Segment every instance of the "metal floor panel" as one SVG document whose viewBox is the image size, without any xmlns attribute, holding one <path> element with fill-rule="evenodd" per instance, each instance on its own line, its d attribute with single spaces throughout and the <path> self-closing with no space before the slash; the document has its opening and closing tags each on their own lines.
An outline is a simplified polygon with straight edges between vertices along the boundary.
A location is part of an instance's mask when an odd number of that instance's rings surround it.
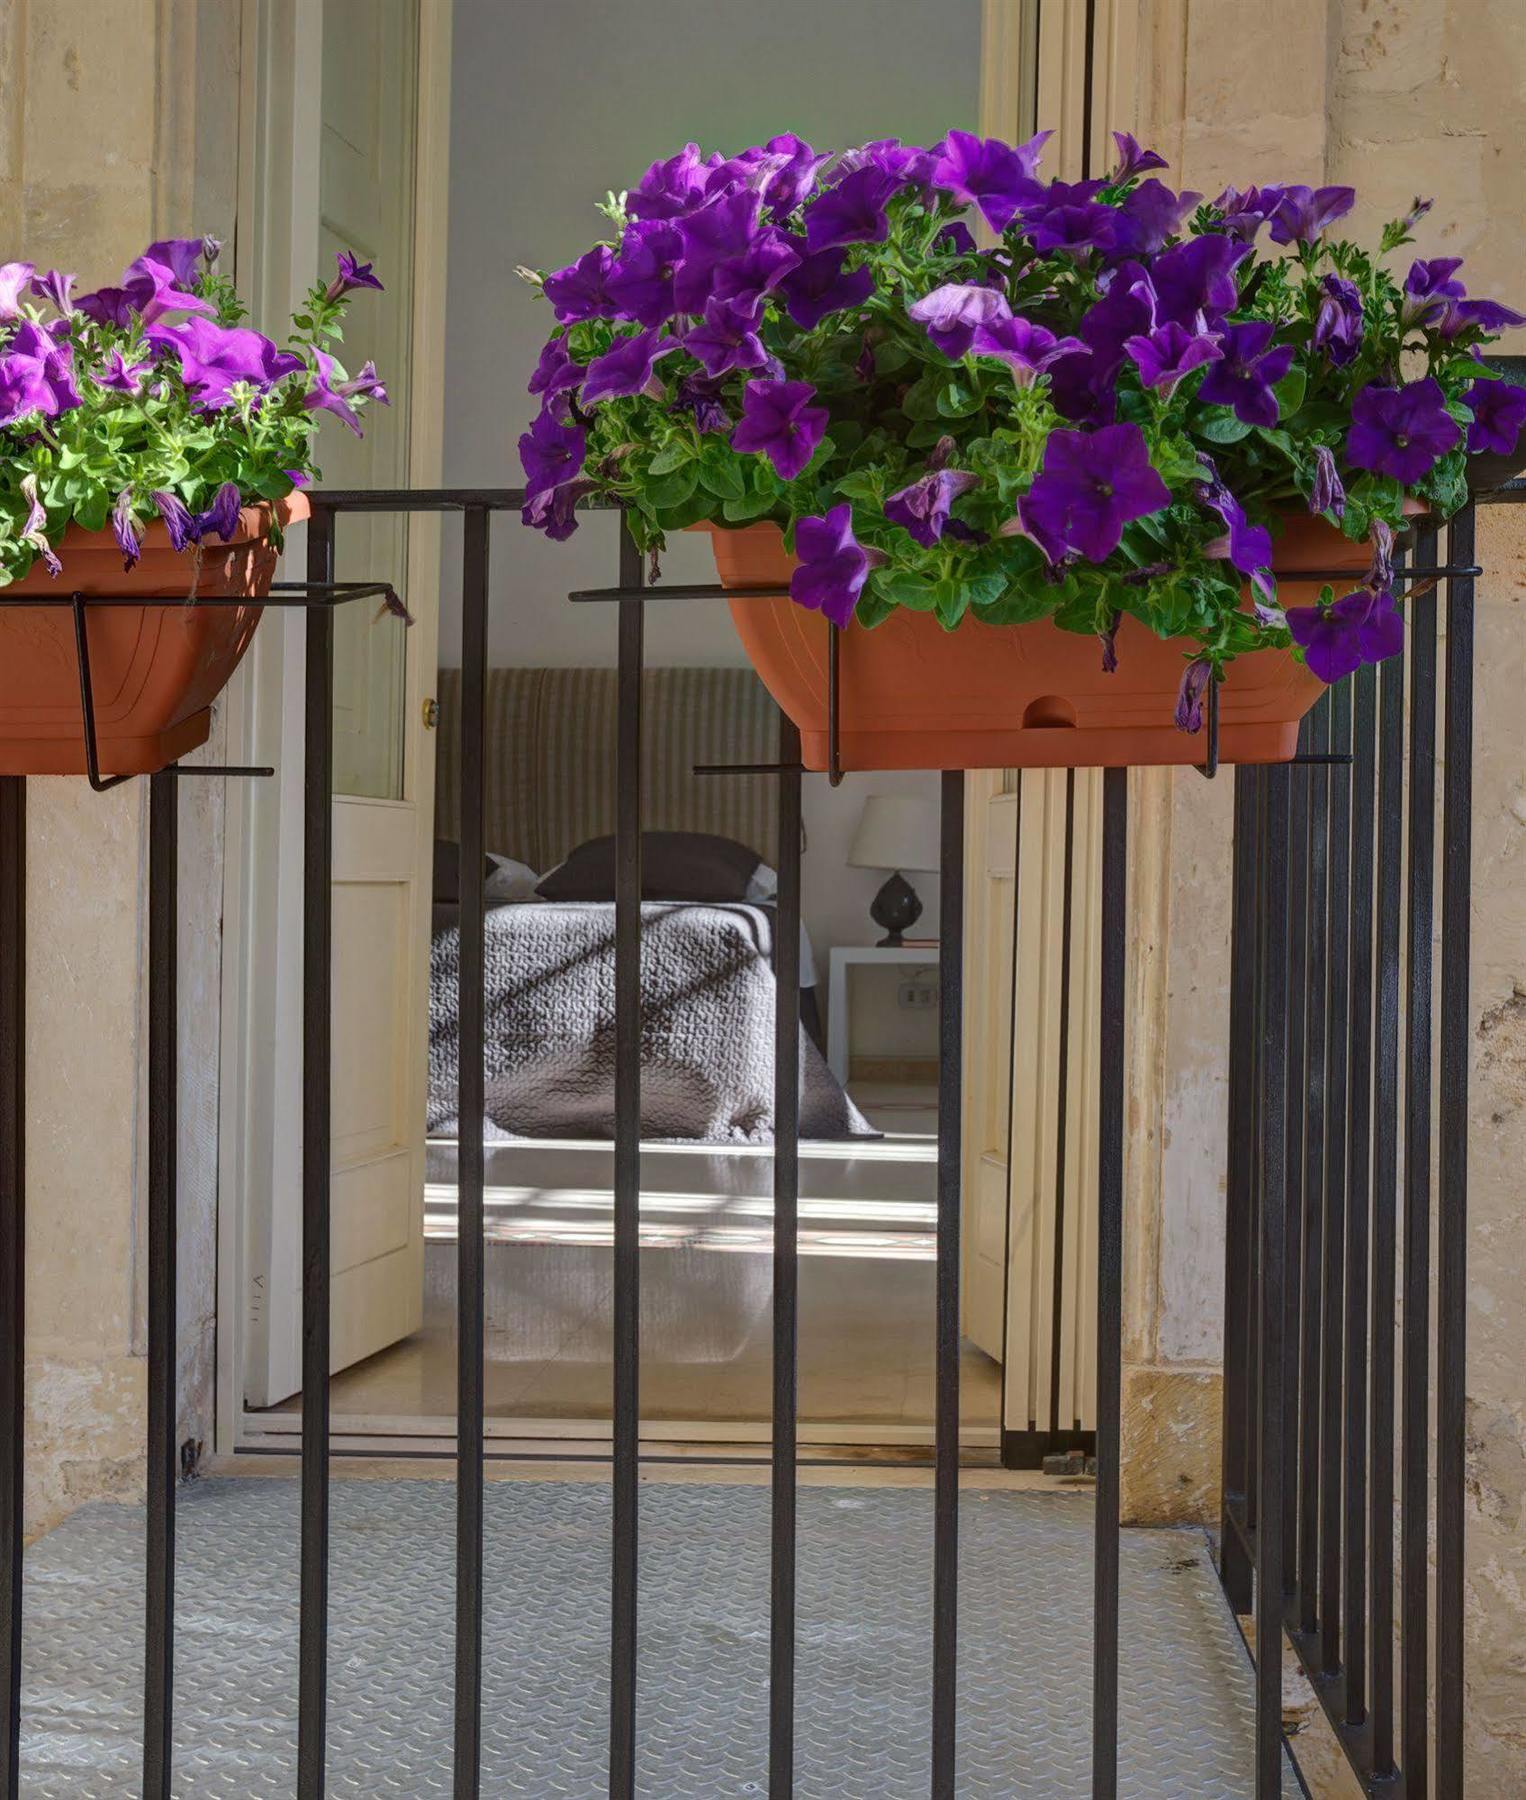
<svg viewBox="0 0 1526 1800">
<path fill-rule="evenodd" d="M 797 1794 L 804 1800 L 921 1800 L 928 1788 L 932 1494 L 926 1490 L 810 1487 L 801 1489 Z M 1089 1496 L 972 1490 L 962 1505 L 959 1793 L 981 1800 L 1071 1800 L 1088 1791 L 1092 1508 Z M 708 1800 L 766 1792 L 769 1495 L 766 1487 L 659 1484 L 642 1490 L 640 1791 L 654 1800 Z M 609 1493 L 604 1485 L 498 1481 L 486 1486 L 484 1795 L 593 1800 L 606 1791 Z M 333 1483 L 329 1793 L 414 1800 L 449 1794 L 455 1489 L 449 1481 L 342 1480 Z M 295 1762 L 297 1487 L 291 1480 L 219 1478 L 183 1489 L 179 1513 L 175 1794 L 189 1800 L 257 1800 L 292 1793 Z M 139 1793 L 143 1511 L 94 1504 L 27 1551 L 23 1793 L 27 1800 L 111 1800 Z M 1179 1800 L 1237 1800 L 1252 1793 L 1253 1676 L 1198 1532 L 1133 1531 L 1122 1538 L 1121 1795 Z M 1300 1792 L 1289 1766 L 1284 1793 Z"/>
</svg>

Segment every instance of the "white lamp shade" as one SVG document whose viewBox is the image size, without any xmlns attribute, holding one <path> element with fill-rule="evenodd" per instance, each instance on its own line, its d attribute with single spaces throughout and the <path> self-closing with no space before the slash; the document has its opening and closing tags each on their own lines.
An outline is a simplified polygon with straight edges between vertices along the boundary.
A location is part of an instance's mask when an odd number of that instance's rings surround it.
<svg viewBox="0 0 1526 1800">
<path fill-rule="evenodd" d="M 847 861 L 852 866 L 886 870 L 935 871 L 940 867 L 938 810 L 932 802 L 921 798 L 898 795 L 877 795 L 866 798 Z"/>
</svg>

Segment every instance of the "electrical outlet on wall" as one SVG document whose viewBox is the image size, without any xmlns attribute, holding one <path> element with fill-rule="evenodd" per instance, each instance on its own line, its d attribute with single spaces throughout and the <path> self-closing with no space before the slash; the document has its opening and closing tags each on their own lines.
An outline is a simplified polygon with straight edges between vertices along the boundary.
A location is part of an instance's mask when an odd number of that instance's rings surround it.
<svg viewBox="0 0 1526 1800">
<path fill-rule="evenodd" d="M 937 1001 L 937 987 L 934 981 L 920 976 L 901 981 L 898 986 L 898 1006 L 904 1010 L 933 1010 Z"/>
</svg>

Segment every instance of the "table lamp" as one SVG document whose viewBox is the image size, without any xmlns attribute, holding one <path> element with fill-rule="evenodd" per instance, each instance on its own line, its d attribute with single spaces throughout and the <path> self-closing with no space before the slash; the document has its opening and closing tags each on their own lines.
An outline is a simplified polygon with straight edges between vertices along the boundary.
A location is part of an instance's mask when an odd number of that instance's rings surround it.
<svg viewBox="0 0 1526 1800">
<path fill-rule="evenodd" d="M 940 865 L 938 808 L 929 800 L 905 795 L 874 795 L 866 798 L 847 858 L 850 866 L 891 871 L 870 906 L 870 916 L 888 934 L 878 941 L 881 948 L 902 945 L 904 932 L 914 926 L 923 909 L 920 897 L 901 871 L 936 871 Z"/>
</svg>

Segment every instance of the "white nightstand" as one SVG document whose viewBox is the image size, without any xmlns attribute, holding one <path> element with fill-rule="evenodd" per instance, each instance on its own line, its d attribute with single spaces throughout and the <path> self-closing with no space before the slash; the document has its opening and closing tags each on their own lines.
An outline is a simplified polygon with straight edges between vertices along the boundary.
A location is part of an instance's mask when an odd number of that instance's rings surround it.
<svg viewBox="0 0 1526 1800">
<path fill-rule="evenodd" d="M 828 1032 L 828 1064 L 840 1083 L 847 1084 L 850 1054 L 849 967 L 857 965 L 892 964 L 935 967 L 939 959 L 938 945 L 905 944 L 898 946 L 832 945 L 829 951 Z"/>
</svg>

